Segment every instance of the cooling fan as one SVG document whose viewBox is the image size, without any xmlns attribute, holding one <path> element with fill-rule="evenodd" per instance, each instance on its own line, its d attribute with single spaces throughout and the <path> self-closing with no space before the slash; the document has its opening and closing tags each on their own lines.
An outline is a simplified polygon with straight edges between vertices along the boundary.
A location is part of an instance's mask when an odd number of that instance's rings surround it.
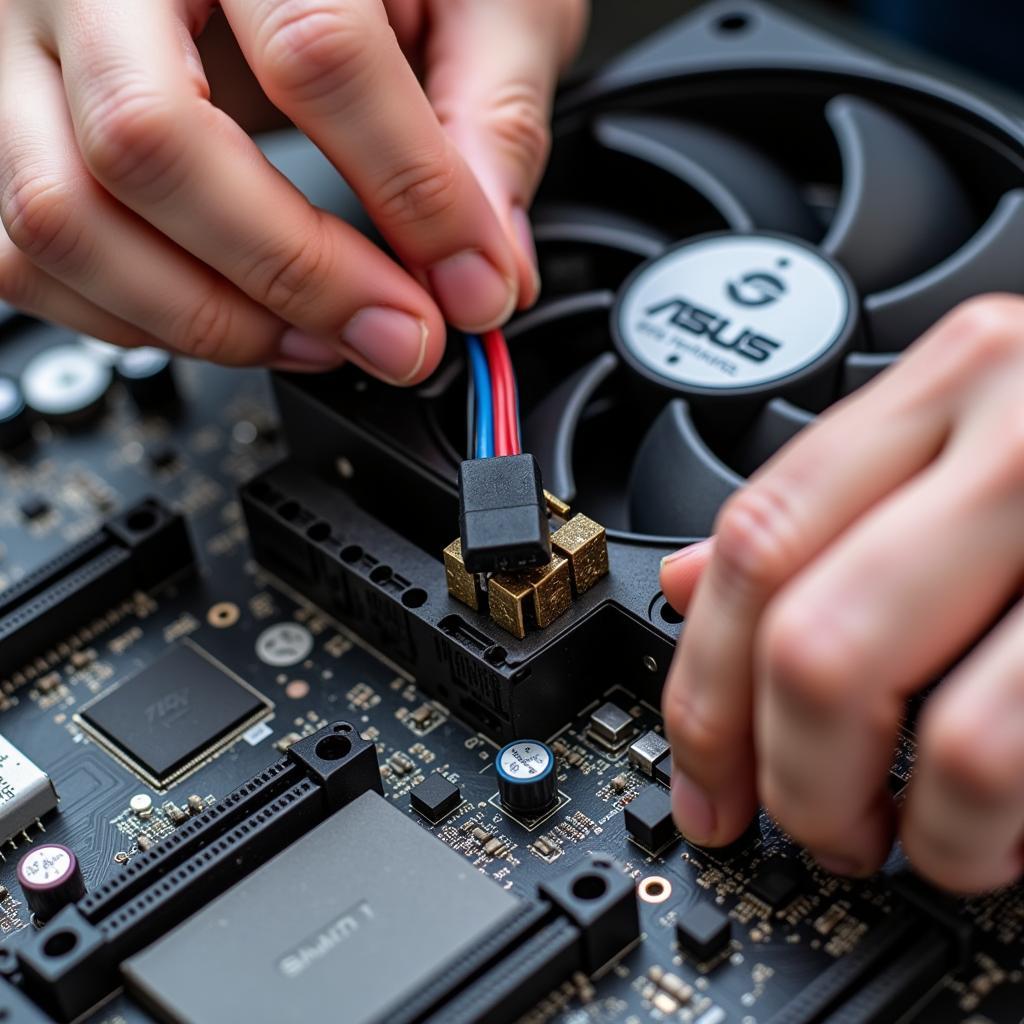
<svg viewBox="0 0 1024 1024">
<path fill-rule="evenodd" d="M 1019 164 L 960 113 L 901 87 L 844 76 L 732 71 L 718 76 L 682 76 L 574 109 L 557 124 L 552 166 L 534 213 L 546 300 L 508 329 L 521 385 L 525 447 L 538 457 L 548 489 L 591 510 L 612 527 L 635 534 L 681 538 L 708 534 L 719 506 L 752 471 L 831 403 L 868 382 L 948 309 L 977 292 L 1024 290 L 1024 192 Z"/>
</svg>

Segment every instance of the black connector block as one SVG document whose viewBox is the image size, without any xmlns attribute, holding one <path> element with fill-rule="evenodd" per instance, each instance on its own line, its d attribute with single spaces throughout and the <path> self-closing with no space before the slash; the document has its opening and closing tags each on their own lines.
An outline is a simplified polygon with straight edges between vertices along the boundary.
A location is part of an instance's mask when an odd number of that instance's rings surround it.
<svg viewBox="0 0 1024 1024">
<path fill-rule="evenodd" d="M 48 922 L 46 928 L 36 933 L 17 954 L 24 978 L 24 988 L 44 1009 L 60 1021 L 69 1021 L 79 1016 L 108 994 L 110 987 L 108 976 L 112 968 L 108 949 L 101 933 L 83 917 L 76 906 L 68 906 Z"/>
<path fill-rule="evenodd" d="M 361 737 L 348 722 L 336 722 L 294 743 L 288 750 L 288 757 L 302 768 L 324 791 L 329 811 L 333 812 L 365 792 L 372 789 L 383 796 L 383 790 L 375 745 Z"/>
<path fill-rule="evenodd" d="M 541 474 L 536 460 L 529 454 L 463 461 L 459 471 L 459 519 L 463 561 L 470 572 L 493 572 L 514 571 L 546 565 L 551 559 L 551 546 Z"/>
<path fill-rule="evenodd" d="M 540 886 L 540 894 L 549 900 L 580 930 L 582 958 L 585 972 L 592 974 L 611 960 L 639 937 L 640 929 L 638 909 L 634 882 L 621 866 L 604 856 L 590 856 L 567 871 Z"/>
</svg>

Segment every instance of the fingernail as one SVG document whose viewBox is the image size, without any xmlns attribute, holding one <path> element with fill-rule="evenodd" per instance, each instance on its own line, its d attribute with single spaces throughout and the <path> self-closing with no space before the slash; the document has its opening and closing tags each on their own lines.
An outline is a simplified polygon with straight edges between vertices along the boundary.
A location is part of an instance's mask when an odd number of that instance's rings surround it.
<svg viewBox="0 0 1024 1024">
<path fill-rule="evenodd" d="M 529 262 L 533 277 L 531 297 L 535 299 L 540 290 L 541 284 L 538 266 L 538 260 L 532 226 L 525 210 L 521 207 L 516 206 L 511 209 L 510 219 L 521 252 L 525 255 Z"/>
<path fill-rule="evenodd" d="M 672 805 L 674 817 L 681 832 L 689 839 L 698 844 L 706 843 L 713 837 L 716 825 L 716 815 L 713 805 L 705 793 L 692 780 L 676 767 L 674 766 L 671 779 Z"/>
<path fill-rule="evenodd" d="M 274 366 L 281 369 L 310 370 L 322 370 L 335 367 L 344 361 L 344 357 L 337 344 L 333 340 L 310 335 L 293 328 L 283 334 L 278 344 L 278 357 L 274 362 Z"/>
<path fill-rule="evenodd" d="M 483 254 L 477 251 L 467 250 L 450 257 L 435 265 L 428 273 L 431 288 L 447 319 L 462 330 L 477 333 L 502 325 L 516 308 L 517 288 L 514 282 L 504 277 Z"/>
<path fill-rule="evenodd" d="M 425 321 L 407 313 L 384 307 L 366 307 L 355 314 L 342 331 L 341 342 L 368 362 L 382 378 L 392 383 L 401 384 L 413 378 L 422 366 L 425 357 L 428 329 Z"/>
<path fill-rule="evenodd" d="M 830 873 L 839 876 L 856 876 L 862 873 L 860 865 L 854 860 L 840 856 L 816 856 L 815 859 L 820 866 Z"/>
<path fill-rule="evenodd" d="M 706 549 L 710 542 L 711 538 L 707 538 L 703 540 L 689 545 L 669 555 L 662 558 L 661 563 L 662 568 L 672 563 L 683 560 Z"/>
</svg>

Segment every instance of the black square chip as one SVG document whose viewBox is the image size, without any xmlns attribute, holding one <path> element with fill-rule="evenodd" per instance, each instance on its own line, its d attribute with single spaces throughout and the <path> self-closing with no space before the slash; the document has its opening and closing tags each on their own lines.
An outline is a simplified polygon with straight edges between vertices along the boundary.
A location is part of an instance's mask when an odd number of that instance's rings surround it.
<svg viewBox="0 0 1024 1024">
<path fill-rule="evenodd" d="M 153 786 L 164 787 L 195 762 L 272 708 L 270 703 L 192 645 L 182 644 L 84 709 L 80 717 L 85 728 L 135 767 Z"/>
</svg>

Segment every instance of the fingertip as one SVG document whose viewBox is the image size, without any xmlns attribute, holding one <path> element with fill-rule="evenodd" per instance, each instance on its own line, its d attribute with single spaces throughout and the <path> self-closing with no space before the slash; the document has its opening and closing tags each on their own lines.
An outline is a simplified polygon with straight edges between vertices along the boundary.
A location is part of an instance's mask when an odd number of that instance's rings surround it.
<svg viewBox="0 0 1024 1024">
<path fill-rule="evenodd" d="M 465 332 L 478 334 L 504 325 L 516 308 L 519 295 L 518 282 L 501 270 L 482 251 L 466 250 L 446 258 L 428 270 L 427 277 L 431 292 L 449 322 Z"/>
<path fill-rule="evenodd" d="M 509 218 L 512 240 L 516 253 L 519 276 L 519 294 L 518 309 L 523 310 L 528 309 L 536 303 L 542 287 L 537 252 L 531 223 L 524 208 L 517 205 L 510 210 Z"/>
<path fill-rule="evenodd" d="M 712 552 L 712 538 L 690 545 L 662 559 L 659 575 L 660 585 L 667 600 L 678 613 L 685 614 L 697 584 L 710 559 Z"/>
</svg>

